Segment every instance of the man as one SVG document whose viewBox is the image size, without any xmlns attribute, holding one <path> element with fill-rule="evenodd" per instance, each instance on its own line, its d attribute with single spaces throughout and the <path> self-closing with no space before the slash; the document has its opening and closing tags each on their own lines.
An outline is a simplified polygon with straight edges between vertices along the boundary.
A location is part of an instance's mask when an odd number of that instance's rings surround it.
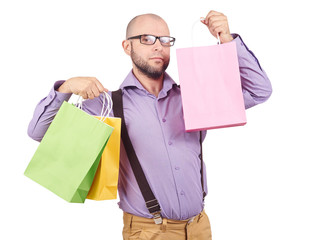
<svg viewBox="0 0 320 240">
<path fill-rule="evenodd" d="M 199 132 L 185 132 L 184 125 L 180 89 L 165 71 L 169 63 L 170 57 L 170 48 L 173 44 L 175 39 L 171 37 L 167 24 L 162 18 L 153 14 L 145 14 L 136 17 L 129 22 L 125 39 L 122 44 L 125 53 L 131 57 L 133 67 L 120 87 L 123 93 L 123 104 L 126 126 L 135 151 L 151 189 L 159 203 L 161 210 L 161 223 L 157 224 L 148 210 L 138 185 L 123 145 L 120 152 L 119 195 L 120 199 L 119 206 L 124 212 L 123 239 L 211 239 L 211 232 L 209 220 L 203 209 L 204 205 L 200 171 L 201 167 L 200 155 Z M 28 130 L 29 136 L 36 140 L 40 141 L 58 110 L 64 100 L 68 100 L 72 93 L 77 94 L 88 100 L 83 103 L 83 110 L 94 115 L 99 115 L 101 111 L 103 91 L 108 91 L 95 77 L 74 77 L 64 81 L 57 81 L 49 95 L 38 104 Z M 271 83 L 253 53 L 249 51 L 238 34 L 230 34 L 227 18 L 221 13 L 214 11 L 210 11 L 202 23 L 206 25 L 211 34 L 216 38 L 218 33 L 222 44 L 232 41 L 236 41 L 245 107 L 249 108 L 267 100 L 271 93 Z M 206 172 L 204 165 L 204 190 L 207 194 Z M 202 142 L 205 137 L 207 131 L 202 131 Z"/>
</svg>

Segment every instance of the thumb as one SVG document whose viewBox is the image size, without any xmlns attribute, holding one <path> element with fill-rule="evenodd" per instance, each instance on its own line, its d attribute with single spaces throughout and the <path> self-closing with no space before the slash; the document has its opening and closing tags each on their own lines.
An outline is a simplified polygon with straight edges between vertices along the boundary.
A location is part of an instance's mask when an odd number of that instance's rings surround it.
<svg viewBox="0 0 320 240">
<path fill-rule="evenodd" d="M 207 25 L 205 21 L 206 19 L 203 17 L 201 17 L 200 20 L 203 24 Z"/>
</svg>

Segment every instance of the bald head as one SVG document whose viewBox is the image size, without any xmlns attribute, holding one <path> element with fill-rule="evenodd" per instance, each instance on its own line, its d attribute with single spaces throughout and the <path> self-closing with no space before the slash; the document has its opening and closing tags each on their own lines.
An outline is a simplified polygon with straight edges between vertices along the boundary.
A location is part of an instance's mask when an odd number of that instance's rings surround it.
<svg viewBox="0 0 320 240">
<path fill-rule="evenodd" d="M 159 16 L 155 14 L 143 14 L 135 17 L 130 21 L 127 27 L 126 32 L 126 39 L 133 36 L 137 35 L 146 34 L 152 34 L 152 32 L 143 32 L 144 26 L 149 25 L 153 26 L 154 28 L 159 27 L 160 27 L 165 30 L 167 30 L 169 36 L 169 30 L 167 25 L 165 21 Z"/>
</svg>

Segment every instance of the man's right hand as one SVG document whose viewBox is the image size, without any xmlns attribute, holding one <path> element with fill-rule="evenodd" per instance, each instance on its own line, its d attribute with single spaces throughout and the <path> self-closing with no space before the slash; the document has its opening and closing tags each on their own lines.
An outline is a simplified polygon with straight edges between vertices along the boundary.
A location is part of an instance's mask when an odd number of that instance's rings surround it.
<svg viewBox="0 0 320 240">
<path fill-rule="evenodd" d="M 94 77 L 72 77 L 64 82 L 58 89 L 58 92 L 67 93 L 71 93 L 82 96 L 85 99 L 94 99 L 94 98 L 99 96 L 102 92 L 106 91 L 107 93 L 108 89 L 104 88 L 102 84 Z"/>
</svg>

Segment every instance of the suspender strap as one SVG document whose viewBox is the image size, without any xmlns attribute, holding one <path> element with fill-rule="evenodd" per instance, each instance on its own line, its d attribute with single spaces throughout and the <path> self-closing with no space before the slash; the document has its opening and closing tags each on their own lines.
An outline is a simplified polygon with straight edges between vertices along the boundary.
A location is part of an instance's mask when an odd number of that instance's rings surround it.
<svg viewBox="0 0 320 240">
<path fill-rule="evenodd" d="M 121 136 L 128 158 L 139 187 L 145 201 L 146 206 L 149 211 L 154 217 L 153 217 L 156 224 L 162 224 L 161 212 L 161 208 L 150 187 L 144 173 L 139 161 L 137 157 L 132 144 L 126 127 L 123 109 L 122 92 L 121 88 L 119 90 L 112 92 L 113 109 L 114 117 L 121 117 Z M 203 195 L 203 201 L 206 195 L 204 189 L 203 168 L 202 145 L 202 131 L 200 131 L 200 147 L 201 171 L 200 169 L 201 175 L 201 180 Z"/>
<path fill-rule="evenodd" d="M 206 195 L 205 191 L 204 190 L 204 183 L 203 170 L 204 166 L 203 165 L 203 160 L 202 145 L 202 132 L 200 129 L 200 151 L 201 167 L 201 171 L 200 169 L 201 175 L 201 180 L 203 195 L 203 201 Z"/>
<path fill-rule="evenodd" d="M 149 211 L 154 217 L 156 224 L 162 224 L 161 214 L 161 210 L 160 206 L 151 189 L 148 183 L 139 161 L 137 157 L 129 137 L 125 122 L 124 114 L 123 110 L 122 93 L 121 89 L 118 90 L 112 93 L 113 107 L 114 117 L 120 117 L 122 121 L 121 128 L 121 137 L 132 169 L 136 179 L 141 192 L 144 198 L 147 207 Z"/>
</svg>

